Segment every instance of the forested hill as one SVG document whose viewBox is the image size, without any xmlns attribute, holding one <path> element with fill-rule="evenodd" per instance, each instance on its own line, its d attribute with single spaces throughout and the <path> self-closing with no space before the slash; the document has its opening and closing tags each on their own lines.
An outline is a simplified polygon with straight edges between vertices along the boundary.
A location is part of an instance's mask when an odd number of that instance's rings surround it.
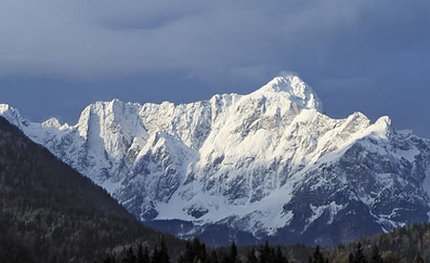
<svg viewBox="0 0 430 263">
<path fill-rule="evenodd" d="M 116 202 L 105 190 L 93 184 L 91 180 L 81 175 L 59 160 L 43 147 L 32 142 L 19 130 L 4 119 L 0 117 L 0 262 L 90 262 L 126 245 L 138 242 L 150 247 L 160 242 L 161 234 L 145 227 Z M 167 235 L 164 240 L 174 254 L 176 248 L 181 250 L 181 242 Z"/>
</svg>

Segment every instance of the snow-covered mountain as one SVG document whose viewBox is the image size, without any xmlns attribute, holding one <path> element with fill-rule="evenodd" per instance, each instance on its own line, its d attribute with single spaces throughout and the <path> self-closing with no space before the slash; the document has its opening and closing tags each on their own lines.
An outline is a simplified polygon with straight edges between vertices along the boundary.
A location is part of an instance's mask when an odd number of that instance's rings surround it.
<svg viewBox="0 0 430 263">
<path fill-rule="evenodd" d="M 169 231 L 182 237 L 199 236 L 210 245 L 219 245 L 234 239 L 240 243 L 249 243 L 259 239 L 283 243 L 302 242 L 312 244 L 333 244 L 416 222 L 428 221 L 429 201 L 427 190 L 430 180 L 426 180 L 430 165 L 430 142 L 415 136 L 411 131 L 395 131 L 388 117 L 382 117 L 374 123 L 358 111 L 344 119 L 333 119 L 324 114 L 322 103 L 310 87 L 296 76 L 275 78 L 258 90 L 248 95 L 228 94 L 213 96 L 210 100 L 177 105 L 171 103 L 151 104 L 124 103 L 120 101 L 98 102 L 85 108 L 75 126 L 61 124 L 54 118 L 40 124 L 23 119 L 17 110 L 7 105 L 0 105 L 0 114 L 17 126 L 34 141 L 45 146 L 59 158 L 103 187 L 132 213 L 146 224 Z"/>
</svg>

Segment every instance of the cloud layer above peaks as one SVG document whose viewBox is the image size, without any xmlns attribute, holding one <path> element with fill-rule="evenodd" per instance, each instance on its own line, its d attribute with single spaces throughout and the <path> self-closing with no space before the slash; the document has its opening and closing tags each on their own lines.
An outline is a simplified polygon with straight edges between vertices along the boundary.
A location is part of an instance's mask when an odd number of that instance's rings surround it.
<svg viewBox="0 0 430 263">
<path fill-rule="evenodd" d="M 426 1 L 349 1 L 334 0 L 312 1 L 227 1 L 205 2 L 195 0 L 175 1 L 171 0 L 163 1 L 28 1 L 4 1 L 0 3 L 0 32 L 2 36 L 0 68 L 0 75 L 28 75 L 64 78 L 95 78 L 115 75 L 124 76 L 162 72 L 180 72 L 189 77 L 209 78 L 226 77 L 242 78 L 271 76 L 283 69 L 301 72 L 311 69 L 345 71 L 344 66 L 348 65 L 355 70 L 364 65 L 378 66 L 380 55 L 384 61 L 395 55 L 399 60 L 412 53 L 419 56 L 428 51 L 430 33 L 427 25 L 430 7 Z"/>
</svg>

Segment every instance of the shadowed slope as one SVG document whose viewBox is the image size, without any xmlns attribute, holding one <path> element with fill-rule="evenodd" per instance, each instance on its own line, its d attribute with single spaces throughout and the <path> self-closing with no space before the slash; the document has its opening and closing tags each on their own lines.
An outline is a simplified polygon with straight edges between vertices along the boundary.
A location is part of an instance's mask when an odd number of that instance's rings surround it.
<svg viewBox="0 0 430 263">
<path fill-rule="evenodd" d="M 160 234 L 142 225 L 110 196 L 106 191 L 92 183 L 91 180 L 81 175 L 59 160 L 43 147 L 34 143 L 24 136 L 22 132 L 7 122 L 4 118 L 0 118 L 0 262 L 92 262 L 95 258 L 102 257 L 111 250 L 133 242 L 142 242 L 148 246 L 152 246 L 159 241 Z M 165 241 L 170 245 L 178 242 L 168 236 Z"/>
</svg>

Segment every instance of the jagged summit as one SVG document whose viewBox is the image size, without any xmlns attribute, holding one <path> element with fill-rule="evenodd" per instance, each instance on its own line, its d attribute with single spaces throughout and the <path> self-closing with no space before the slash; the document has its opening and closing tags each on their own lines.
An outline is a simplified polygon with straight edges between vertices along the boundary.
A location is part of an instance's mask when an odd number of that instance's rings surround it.
<svg viewBox="0 0 430 263">
<path fill-rule="evenodd" d="M 10 122 L 14 125 L 19 127 L 20 126 L 23 119 L 18 109 L 15 108 L 7 104 L 0 104 L 0 115 L 4 117 Z"/>
<path fill-rule="evenodd" d="M 315 109 L 319 111 L 319 112 L 323 112 L 323 104 L 318 97 L 311 87 L 296 75 L 288 75 L 286 76 L 278 76 L 273 79 L 265 85 L 255 92 L 259 94 L 263 93 L 272 93 L 270 92 L 280 93 L 287 98 L 298 105 L 300 108 Z"/>
<path fill-rule="evenodd" d="M 57 118 L 53 117 L 45 121 L 41 124 L 43 126 L 41 127 L 48 128 L 61 129 L 62 126 Z"/>
</svg>

